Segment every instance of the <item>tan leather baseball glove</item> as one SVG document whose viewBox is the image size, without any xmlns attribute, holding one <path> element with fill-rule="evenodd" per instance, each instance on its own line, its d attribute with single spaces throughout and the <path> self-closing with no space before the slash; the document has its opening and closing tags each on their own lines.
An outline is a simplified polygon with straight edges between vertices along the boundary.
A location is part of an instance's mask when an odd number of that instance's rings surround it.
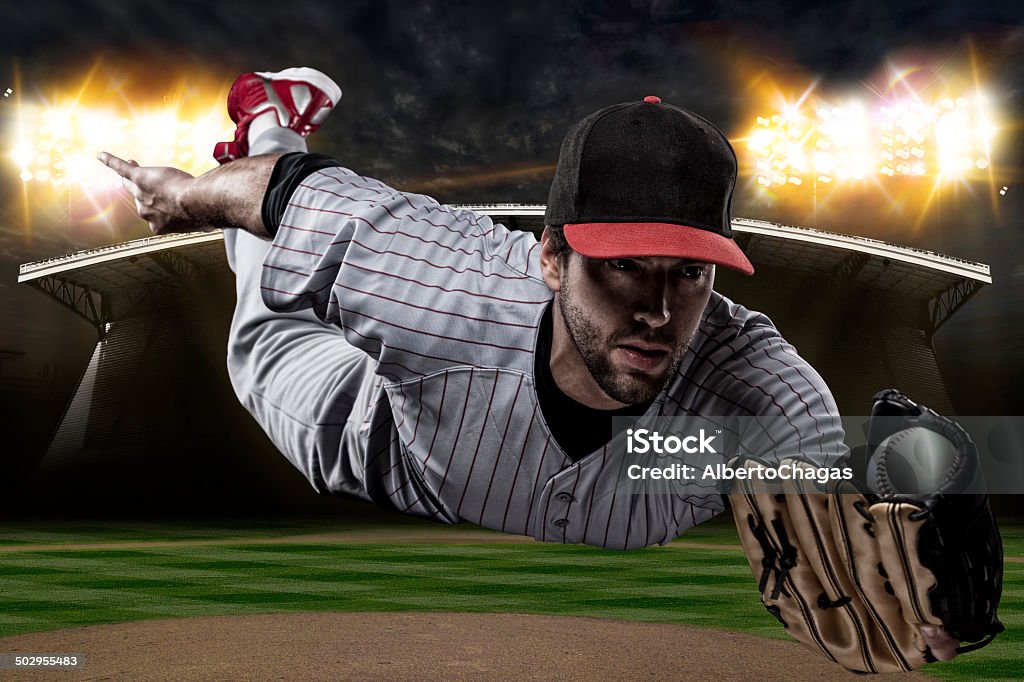
<svg viewBox="0 0 1024 682">
<path fill-rule="evenodd" d="M 765 605 L 793 637 L 850 670 L 873 673 L 911 670 L 945 656 L 933 651 L 936 632 L 961 645 L 954 650 L 959 654 L 988 644 L 1003 628 L 995 613 L 1001 593 L 1003 561 L 1001 539 L 981 477 L 976 448 L 967 433 L 955 423 L 891 390 L 876 394 L 868 438 L 868 452 L 873 452 L 864 482 L 834 481 L 822 486 L 815 481 L 813 463 L 792 458 L 778 465 L 747 459 L 735 460 L 732 466 L 750 472 L 732 489 L 730 500 L 740 537 Z M 776 476 L 762 476 L 768 467 L 776 469 Z"/>
</svg>

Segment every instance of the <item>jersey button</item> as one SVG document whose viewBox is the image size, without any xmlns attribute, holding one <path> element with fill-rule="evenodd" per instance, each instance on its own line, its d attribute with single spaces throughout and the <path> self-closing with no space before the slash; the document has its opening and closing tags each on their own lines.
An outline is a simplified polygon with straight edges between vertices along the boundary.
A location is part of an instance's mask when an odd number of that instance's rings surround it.
<svg viewBox="0 0 1024 682">
<path fill-rule="evenodd" d="M 566 518 L 561 518 L 553 521 L 553 525 L 558 528 L 564 528 L 569 524 L 569 520 Z"/>
<path fill-rule="evenodd" d="M 556 499 L 561 502 L 567 503 L 575 501 L 573 495 L 567 492 L 561 492 L 556 495 Z"/>
</svg>

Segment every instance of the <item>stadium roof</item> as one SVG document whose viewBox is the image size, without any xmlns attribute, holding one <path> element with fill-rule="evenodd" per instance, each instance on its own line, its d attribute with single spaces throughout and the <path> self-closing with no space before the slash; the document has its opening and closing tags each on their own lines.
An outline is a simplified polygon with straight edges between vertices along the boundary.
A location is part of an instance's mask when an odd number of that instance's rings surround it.
<svg viewBox="0 0 1024 682">
<path fill-rule="evenodd" d="M 992 282 L 988 265 L 876 240 L 737 217 L 732 223 L 737 239 L 755 267 L 776 267 L 812 276 L 841 277 L 844 285 L 889 292 L 904 298 L 931 302 L 938 313 L 933 316 L 936 328 L 982 286 Z M 136 306 L 144 293 L 152 297 L 161 288 L 176 287 L 182 278 L 192 280 L 226 264 L 220 231 L 156 236 L 21 265 L 18 282 L 26 282 L 52 296 L 99 327 Z M 481 204 L 456 207 L 485 214 L 512 228 L 539 231 L 543 226 L 544 205 Z"/>
<path fill-rule="evenodd" d="M 201 265 L 215 266 L 225 262 L 223 249 L 220 245 L 223 237 L 220 231 L 204 233 L 189 233 L 154 236 L 74 253 L 21 265 L 18 282 L 25 282 L 49 276 L 67 276 L 74 271 L 76 280 L 100 290 L 128 286 L 134 283 L 152 283 L 166 278 L 167 274 L 161 267 L 155 266 L 151 260 L 139 257 L 176 249 L 187 249 L 188 256 Z"/>
<path fill-rule="evenodd" d="M 746 236 L 744 249 L 754 265 L 774 265 L 811 273 L 829 270 L 852 252 L 878 257 L 877 261 L 857 278 L 856 284 L 928 298 L 951 285 L 954 281 L 964 278 L 991 285 L 990 269 L 987 265 L 873 239 L 743 218 L 734 218 L 731 225 L 736 233 Z M 497 217 L 510 216 L 514 224 L 538 231 L 543 228 L 544 205 L 477 204 L 457 207 Z"/>
</svg>

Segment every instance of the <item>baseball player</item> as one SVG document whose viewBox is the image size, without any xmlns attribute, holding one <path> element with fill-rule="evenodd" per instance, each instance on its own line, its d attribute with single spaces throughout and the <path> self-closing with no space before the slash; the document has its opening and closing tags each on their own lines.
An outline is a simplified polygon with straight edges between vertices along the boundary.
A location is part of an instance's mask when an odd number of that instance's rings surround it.
<svg viewBox="0 0 1024 682">
<path fill-rule="evenodd" d="M 228 112 L 237 125 L 234 141 L 218 145 L 214 155 L 223 165 L 197 178 L 173 168 L 145 168 L 104 153 L 99 158 L 121 176 L 154 233 L 223 228 L 229 264 L 236 274 L 237 302 L 230 334 L 227 366 L 237 396 L 280 450 L 319 492 L 355 496 L 395 510 L 451 523 L 463 521 L 543 540 L 627 549 L 667 542 L 725 508 L 720 495 L 633 495 L 623 492 L 612 441 L 614 416 L 774 416 L 768 451 L 751 454 L 772 461 L 793 452 L 821 466 L 841 465 L 848 454 L 836 404 L 825 383 L 764 315 L 747 309 L 713 290 L 717 266 L 752 274 L 753 267 L 731 237 L 730 204 L 736 177 L 736 158 L 723 133 L 698 115 L 651 96 L 602 109 L 578 122 L 565 137 L 550 193 L 543 236 L 509 230 L 481 215 L 398 190 L 306 149 L 304 137 L 315 131 L 341 98 L 341 88 L 319 71 L 302 68 L 239 76 L 228 97 Z M 937 657 L 952 658 L 955 643 L 940 631 L 924 633 Z"/>
</svg>

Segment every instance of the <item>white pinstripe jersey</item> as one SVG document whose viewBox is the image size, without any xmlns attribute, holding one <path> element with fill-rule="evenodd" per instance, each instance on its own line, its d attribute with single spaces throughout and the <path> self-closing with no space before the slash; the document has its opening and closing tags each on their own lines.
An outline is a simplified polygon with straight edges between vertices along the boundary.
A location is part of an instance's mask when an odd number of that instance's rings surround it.
<svg viewBox="0 0 1024 682">
<path fill-rule="evenodd" d="M 292 196 L 262 272 L 263 299 L 272 310 L 289 311 L 312 307 L 319 317 L 342 328 L 348 341 L 377 360 L 373 400 L 360 429 L 361 494 L 384 506 L 448 522 L 466 521 L 543 540 L 628 548 L 666 542 L 724 509 L 719 496 L 649 495 L 622 493 L 618 464 L 607 446 L 574 463 L 555 442 L 539 408 L 533 366 L 539 322 L 553 295 L 541 278 L 538 241 L 531 233 L 511 231 L 481 215 L 444 206 L 427 197 L 400 192 L 336 166 L 310 174 Z M 793 429 L 779 438 L 799 440 L 801 433 L 814 432 L 822 453 L 846 453 L 836 405 L 821 377 L 783 340 L 768 318 L 713 293 L 693 342 L 676 376 L 651 405 L 648 415 L 784 415 Z"/>
</svg>

